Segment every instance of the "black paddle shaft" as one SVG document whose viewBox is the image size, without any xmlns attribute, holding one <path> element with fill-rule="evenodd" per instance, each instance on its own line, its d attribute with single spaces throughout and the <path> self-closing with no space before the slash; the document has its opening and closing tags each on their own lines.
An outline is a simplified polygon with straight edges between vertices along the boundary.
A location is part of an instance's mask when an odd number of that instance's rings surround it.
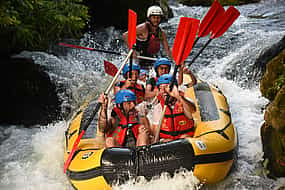
<svg viewBox="0 0 285 190">
<path fill-rule="evenodd" d="M 173 90 L 174 84 L 175 81 L 178 68 L 177 64 L 174 69 L 174 72 L 171 80 L 170 87 L 170 92 Z M 168 94 L 166 98 L 165 104 L 166 106 L 169 102 L 170 95 Z"/>
<path fill-rule="evenodd" d="M 191 65 L 198 57 L 202 52 L 208 45 L 212 40 L 212 38 L 210 38 L 207 42 L 202 48 L 201 50 L 200 48 L 200 50 L 188 65 L 189 68 Z"/>
</svg>

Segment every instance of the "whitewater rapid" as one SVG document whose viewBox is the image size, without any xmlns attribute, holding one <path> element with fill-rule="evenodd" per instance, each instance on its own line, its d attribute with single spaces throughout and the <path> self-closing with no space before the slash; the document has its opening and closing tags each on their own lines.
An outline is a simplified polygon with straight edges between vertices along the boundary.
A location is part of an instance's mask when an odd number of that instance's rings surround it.
<svg viewBox="0 0 285 190">
<path fill-rule="evenodd" d="M 282 177 L 276 181 L 264 177 L 261 172 L 262 148 L 261 144 L 260 129 L 263 122 L 264 109 L 268 101 L 260 95 L 258 82 L 251 79 L 253 65 L 255 60 L 262 50 L 277 42 L 284 36 L 285 26 L 284 22 L 285 14 L 285 6 L 283 1 L 265 2 L 256 4 L 236 6 L 241 11 L 241 15 L 231 28 L 220 38 L 215 40 L 191 67 L 198 77 L 218 86 L 227 98 L 230 108 L 233 123 L 238 132 L 239 148 L 237 165 L 235 170 L 221 183 L 214 185 L 200 185 L 197 179 L 189 171 L 181 171 L 172 178 L 165 174 L 148 182 L 143 179 L 135 181 L 130 181 L 123 185 L 113 188 L 124 190 L 132 189 L 141 190 L 156 189 L 173 190 L 200 189 L 277 189 L 285 185 L 285 181 Z M 46 126 L 35 126 L 31 128 L 26 128 L 22 126 L 0 126 L 2 132 L 0 136 L 1 143 L 0 148 L 0 190 L 7 190 L 68 190 L 72 188 L 63 172 L 64 132 L 69 121 L 60 121 Z M 105 84 L 111 79 L 104 73 L 102 64 L 106 56 L 98 53 L 80 50 L 70 50 L 66 56 L 56 56 L 43 52 L 24 52 L 25 56 L 31 56 L 37 63 L 54 69 L 50 69 L 50 77 L 58 83 L 65 84 L 72 95 L 73 101 L 72 107 L 77 107 L 88 93 L 100 93 L 104 90 Z M 176 28 L 180 17 L 185 16 L 201 18 L 208 9 L 200 7 L 188 7 L 179 5 L 173 7 L 175 17 L 162 25 L 167 31 L 170 43 L 173 43 Z M 118 31 L 111 27 L 104 30 L 105 34 L 86 35 L 80 42 L 91 47 L 102 43 L 113 44 L 105 48 L 117 48 L 121 51 L 125 50 L 120 40 L 122 31 Z M 119 66 L 121 58 L 107 56 L 108 60 Z M 206 41 L 202 39 L 199 46 L 192 51 L 197 53 L 197 49 Z M 66 100 L 64 104 L 70 104 Z"/>
</svg>

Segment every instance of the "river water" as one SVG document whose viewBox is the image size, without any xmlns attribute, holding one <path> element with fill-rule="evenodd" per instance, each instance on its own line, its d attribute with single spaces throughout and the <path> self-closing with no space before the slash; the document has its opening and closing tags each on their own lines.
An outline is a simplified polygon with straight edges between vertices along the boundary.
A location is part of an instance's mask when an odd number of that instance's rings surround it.
<svg viewBox="0 0 285 190">
<path fill-rule="evenodd" d="M 214 185 L 199 185 L 197 180 L 191 172 L 181 171 L 173 178 L 163 175 L 149 182 L 141 180 L 135 182 L 131 181 L 124 185 L 116 187 L 114 189 L 163 189 L 167 190 L 206 189 L 277 189 L 285 186 L 285 179 L 281 178 L 275 181 L 264 177 L 261 172 L 262 149 L 261 144 L 260 127 L 263 122 L 264 107 L 269 102 L 262 97 L 259 88 L 259 77 L 253 78 L 253 66 L 256 59 L 262 51 L 280 40 L 285 34 L 285 1 L 266 0 L 256 4 L 235 6 L 242 14 L 223 36 L 214 40 L 191 67 L 195 74 L 201 78 L 219 86 L 228 99 L 232 116 L 233 123 L 237 129 L 239 140 L 239 147 L 237 167 L 224 181 Z M 0 137 L 0 190 L 18 190 L 51 189 L 55 190 L 72 189 L 66 177 L 62 172 L 63 158 L 64 131 L 67 124 L 66 120 L 44 126 L 35 126 L 31 128 L 26 128 L 22 126 L 1 126 L 2 135 Z M 85 50 L 65 49 L 65 56 L 58 56 L 45 52 L 22 52 L 19 56 L 32 57 L 36 63 L 46 66 L 52 80 L 59 86 L 66 86 L 66 92 L 59 91 L 59 95 L 63 101 L 62 107 L 63 111 L 68 107 L 77 108 L 88 94 L 102 92 L 111 78 L 104 73 L 103 60 L 105 59 L 119 65 L 124 57 L 113 56 Z M 121 38 L 122 31 L 115 30 L 112 26 L 95 32 L 86 33 L 84 37 L 76 43 L 90 47 L 103 48 L 118 51 L 127 51 Z M 180 16 L 186 16 L 201 19 L 209 8 L 203 7 L 188 7 L 180 5 L 171 5 L 175 16 L 167 22 L 162 24 L 162 28 L 167 32 L 169 42 L 172 46 Z M 192 50 L 192 56 L 205 44 L 207 37 L 199 40 L 198 44 Z"/>
</svg>

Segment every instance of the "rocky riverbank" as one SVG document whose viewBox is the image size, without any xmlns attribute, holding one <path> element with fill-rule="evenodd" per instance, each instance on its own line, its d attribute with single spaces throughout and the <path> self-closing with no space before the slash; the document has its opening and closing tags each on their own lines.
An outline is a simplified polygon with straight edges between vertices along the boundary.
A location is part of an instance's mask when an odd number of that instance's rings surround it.
<svg viewBox="0 0 285 190">
<path fill-rule="evenodd" d="M 270 177 L 285 177 L 285 46 L 285 37 L 284 37 L 278 44 L 272 47 L 279 50 L 281 51 L 269 61 L 266 65 L 266 71 L 261 80 L 260 85 L 260 89 L 263 96 L 270 100 L 270 103 L 267 105 L 264 117 L 265 121 L 261 129 L 261 134 L 263 146 L 264 156 L 264 166 L 266 170 L 266 174 Z M 272 56 L 272 48 L 264 53 Z"/>
</svg>

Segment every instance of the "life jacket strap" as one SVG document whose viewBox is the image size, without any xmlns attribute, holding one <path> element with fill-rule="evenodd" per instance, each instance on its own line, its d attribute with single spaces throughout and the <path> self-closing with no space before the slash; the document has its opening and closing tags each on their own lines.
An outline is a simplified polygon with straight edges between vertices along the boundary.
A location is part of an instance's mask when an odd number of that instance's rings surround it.
<svg viewBox="0 0 285 190">
<path fill-rule="evenodd" d="M 188 133 L 189 132 L 194 132 L 195 128 L 194 130 L 194 127 L 192 127 L 190 128 L 185 130 L 179 131 L 170 131 L 160 130 L 160 132 L 164 134 L 173 136 L 173 137 Z"/>
</svg>

